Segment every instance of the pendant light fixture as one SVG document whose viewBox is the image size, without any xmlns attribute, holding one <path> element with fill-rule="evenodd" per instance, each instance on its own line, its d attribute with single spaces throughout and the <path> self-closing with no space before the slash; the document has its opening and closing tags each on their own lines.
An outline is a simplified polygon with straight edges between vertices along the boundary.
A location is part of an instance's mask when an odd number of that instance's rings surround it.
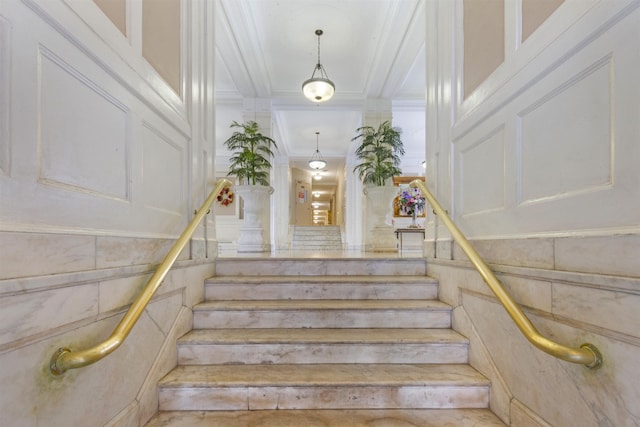
<svg viewBox="0 0 640 427">
<path fill-rule="evenodd" d="M 318 60 L 311 77 L 303 83 L 302 88 L 304 96 L 311 101 L 319 103 L 329 100 L 333 95 L 335 91 L 335 87 L 332 81 L 328 77 L 320 61 L 320 37 L 324 32 L 318 28 L 315 33 L 318 37 Z M 317 71 L 319 75 L 316 76 Z"/>
<path fill-rule="evenodd" d="M 318 146 L 319 132 L 316 132 L 316 150 L 313 155 L 311 159 L 308 163 L 311 168 L 316 170 L 320 170 L 326 167 L 327 163 L 328 162 L 324 161 L 319 151 Z"/>
</svg>

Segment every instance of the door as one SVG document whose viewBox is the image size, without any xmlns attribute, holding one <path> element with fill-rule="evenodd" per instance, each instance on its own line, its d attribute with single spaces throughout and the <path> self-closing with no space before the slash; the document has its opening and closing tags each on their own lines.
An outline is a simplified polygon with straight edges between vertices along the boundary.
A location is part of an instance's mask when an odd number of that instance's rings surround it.
<svg viewBox="0 0 640 427">
<path fill-rule="evenodd" d="M 295 226 L 312 226 L 312 210 L 310 197 L 311 193 L 311 186 L 310 182 L 304 181 L 297 181 L 295 199 Z"/>
</svg>

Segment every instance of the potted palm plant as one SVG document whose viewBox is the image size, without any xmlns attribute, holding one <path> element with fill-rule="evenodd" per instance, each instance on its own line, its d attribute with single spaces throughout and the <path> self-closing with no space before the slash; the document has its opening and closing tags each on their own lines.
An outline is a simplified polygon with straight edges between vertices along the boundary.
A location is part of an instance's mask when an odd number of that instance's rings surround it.
<svg viewBox="0 0 640 427">
<path fill-rule="evenodd" d="M 364 192 L 371 201 L 370 205 L 373 212 L 373 228 L 371 232 L 371 250 L 376 251 L 397 251 L 397 243 L 393 231 L 393 226 L 385 224 L 386 216 L 391 210 L 392 202 L 397 193 L 397 188 L 392 185 L 392 178 L 402 173 L 400 166 L 401 156 L 405 154 L 403 143 L 401 139 L 401 128 L 393 127 L 389 121 L 385 121 L 376 128 L 369 126 L 360 127 L 355 131 L 359 132 L 351 141 L 360 140 L 360 145 L 355 149 L 355 154 L 360 163 L 356 165 L 353 171 L 357 173 L 365 186 Z"/>
<path fill-rule="evenodd" d="M 268 196 L 273 193 L 273 188 L 269 184 L 269 173 L 272 166 L 270 160 L 274 155 L 274 149 L 277 149 L 277 144 L 273 139 L 261 133 L 258 124 L 254 121 L 248 121 L 243 124 L 233 121 L 230 127 L 238 129 L 224 142 L 224 146 L 232 152 L 228 175 L 237 178 L 236 192 L 244 200 L 244 220 L 238 241 L 238 252 L 263 252 L 268 249 L 264 243 L 263 228 L 260 214 L 266 204 L 268 207 Z"/>
</svg>

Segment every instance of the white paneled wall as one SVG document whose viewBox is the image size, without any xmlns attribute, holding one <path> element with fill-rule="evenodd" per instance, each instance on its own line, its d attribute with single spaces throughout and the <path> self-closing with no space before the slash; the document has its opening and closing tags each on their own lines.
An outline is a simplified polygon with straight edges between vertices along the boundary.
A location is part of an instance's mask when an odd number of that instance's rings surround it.
<svg viewBox="0 0 640 427">
<path fill-rule="evenodd" d="M 450 99 L 443 96 L 443 101 L 449 102 L 453 115 L 438 115 L 440 135 L 432 135 L 428 143 L 429 163 L 440 162 L 436 185 L 446 189 L 450 185 L 453 198 L 451 209 L 464 231 L 475 237 L 533 236 L 548 233 L 564 233 L 637 232 L 640 221 L 640 187 L 638 183 L 637 160 L 640 156 L 640 147 L 637 143 L 640 89 L 634 70 L 640 69 L 637 45 L 639 39 L 640 15 L 635 1 L 596 2 L 567 0 L 542 27 L 521 45 L 506 44 L 509 50 L 505 63 L 470 96 L 462 101 L 461 86 L 454 84 Z M 516 11 L 508 7 L 507 39 L 518 39 Z M 446 94 L 449 84 L 430 81 Z M 451 162 L 441 153 L 449 151 L 444 142 L 450 139 Z M 461 37 L 452 37 L 452 43 L 460 50 Z M 451 70 L 456 77 L 460 63 Z M 432 80 L 438 73 L 427 76 Z M 447 47 L 441 43 L 439 51 Z"/>
<path fill-rule="evenodd" d="M 213 117 L 213 3 L 181 1 L 182 95 L 178 95 L 142 57 L 141 1 L 127 1 L 127 36 L 123 35 L 91 0 L 12 0 L 0 2 L 0 363 L 11 368 L 0 374 L 0 424 L 22 426 L 80 425 L 137 427 L 145 423 L 157 409 L 156 381 L 175 365 L 175 339 L 191 328 L 191 307 L 204 298 L 203 280 L 214 272 L 211 256 L 217 252 L 213 219 L 197 230 L 195 239 L 180 256 L 126 342 L 112 354 L 96 364 L 55 378 L 48 371 L 49 358 L 58 347 L 84 350 L 108 337 L 121 317 L 213 187 L 215 144 Z"/>
<path fill-rule="evenodd" d="M 543 335 L 573 348 L 590 341 L 603 352 L 604 364 L 597 372 L 561 361 L 535 349 L 521 334 L 445 228 L 432 216 L 428 217 L 426 250 L 429 274 L 440 278 L 440 299 L 454 305 L 454 328 L 471 339 L 470 362 L 492 380 L 491 409 L 510 426 L 602 426 L 631 427 L 640 425 L 640 410 L 633 404 L 640 399 L 640 371 L 635 361 L 640 358 L 637 306 L 640 296 L 640 268 L 636 257 L 640 250 L 640 87 L 637 76 L 640 68 L 640 0 L 565 0 L 524 43 L 520 43 L 520 1 L 505 1 L 505 60 L 474 92 L 463 97 L 462 76 L 462 3 L 445 0 L 428 3 L 427 22 L 427 154 L 427 183 L 484 259 L 494 267 L 505 286 Z"/>
</svg>

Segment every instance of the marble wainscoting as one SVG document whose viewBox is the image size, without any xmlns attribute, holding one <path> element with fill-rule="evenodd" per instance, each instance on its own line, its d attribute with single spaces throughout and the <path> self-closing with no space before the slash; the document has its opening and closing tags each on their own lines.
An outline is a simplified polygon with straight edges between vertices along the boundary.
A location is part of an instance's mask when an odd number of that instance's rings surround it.
<svg viewBox="0 0 640 427">
<path fill-rule="evenodd" d="M 490 263 L 502 282 L 542 334 L 562 344 L 578 346 L 586 342 L 596 345 L 603 354 L 604 362 L 600 369 L 594 370 L 559 360 L 536 349 L 525 339 L 457 246 L 433 245 L 443 258 L 431 257 L 428 261 L 428 274 L 440 279 L 440 299 L 454 306 L 452 326 L 470 340 L 470 363 L 492 381 L 491 409 L 504 420 L 510 419 L 510 425 L 532 427 L 564 426 L 599 427 L 635 427 L 640 425 L 640 408 L 636 404 L 640 399 L 640 319 L 637 308 L 640 304 L 640 269 L 632 254 L 640 253 L 640 238 L 635 235 L 596 236 L 483 241 L 472 242 L 480 254 Z"/>
<path fill-rule="evenodd" d="M 49 361 L 56 348 L 67 346 L 75 350 L 91 347 L 109 336 L 127 308 L 152 275 L 154 267 L 164 256 L 174 241 L 165 239 L 10 232 L 0 234 L 0 362 L 5 368 L 0 375 L 0 425 L 49 427 L 55 425 L 137 427 L 156 413 L 158 405 L 157 383 L 176 363 L 175 340 L 192 328 L 191 307 L 204 299 L 203 280 L 213 275 L 213 262 L 204 258 L 190 259 L 189 250 L 183 253 L 123 345 L 112 354 L 93 365 L 70 371 L 59 377 L 51 376 L 48 367 Z M 199 249 L 191 254 L 203 254 Z"/>
</svg>

